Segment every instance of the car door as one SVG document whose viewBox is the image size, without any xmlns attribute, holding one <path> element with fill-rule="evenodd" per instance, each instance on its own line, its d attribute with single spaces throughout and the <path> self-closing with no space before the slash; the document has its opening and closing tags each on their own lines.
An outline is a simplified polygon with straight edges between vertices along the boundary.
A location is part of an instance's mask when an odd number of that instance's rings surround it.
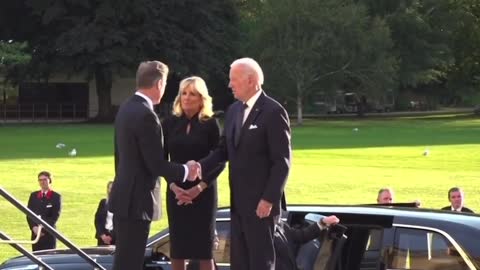
<svg viewBox="0 0 480 270">
<path fill-rule="evenodd" d="M 146 253 L 145 266 L 145 270 L 168 270 L 172 269 L 170 261 L 170 243 L 169 234 L 165 233 L 147 247 Z M 213 256 L 219 270 L 230 270 L 230 220 L 227 218 L 219 218 L 216 222 L 216 238 L 214 244 Z"/>
<path fill-rule="evenodd" d="M 315 259 L 313 266 L 313 270 L 336 270 L 341 263 L 342 255 L 342 251 L 346 241 L 347 241 L 347 237 L 345 234 L 347 227 L 340 225 L 335 226 L 331 227 L 327 235 L 318 239 L 319 247 L 318 253 Z"/>
<path fill-rule="evenodd" d="M 342 250 L 347 238 L 345 233 L 348 228 L 338 223 L 322 233 L 316 238 L 300 246 L 296 254 L 296 264 L 299 269 L 312 270 L 334 270 L 341 260 Z M 297 227 L 297 228 L 305 226 L 309 227 L 313 224 L 318 223 L 323 216 L 314 213 L 304 214 L 291 213 L 288 219 L 291 227 Z"/>
</svg>

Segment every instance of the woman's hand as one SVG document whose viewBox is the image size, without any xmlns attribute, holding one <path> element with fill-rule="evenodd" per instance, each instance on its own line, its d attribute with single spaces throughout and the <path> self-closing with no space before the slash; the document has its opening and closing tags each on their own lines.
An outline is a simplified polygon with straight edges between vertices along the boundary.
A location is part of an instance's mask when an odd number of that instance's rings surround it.
<svg viewBox="0 0 480 270">
<path fill-rule="evenodd" d="M 180 205 L 192 204 L 193 198 L 189 195 L 188 191 L 178 186 L 174 183 L 171 183 L 170 186 L 170 190 L 177 196 L 175 197 L 178 201 L 177 204 Z"/>
</svg>

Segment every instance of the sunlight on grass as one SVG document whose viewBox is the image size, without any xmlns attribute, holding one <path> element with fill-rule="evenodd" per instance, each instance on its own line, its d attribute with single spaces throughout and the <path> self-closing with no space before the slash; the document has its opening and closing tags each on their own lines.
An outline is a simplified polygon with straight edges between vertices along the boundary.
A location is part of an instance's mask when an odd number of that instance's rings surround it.
<svg viewBox="0 0 480 270">
<path fill-rule="evenodd" d="M 386 119 L 307 121 L 304 126 L 293 128 L 293 147 L 292 168 L 286 188 L 287 202 L 293 203 L 349 204 L 360 203 L 374 203 L 378 189 L 387 185 L 394 188 L 397 202 L 406 202 L 418 199 L 422 202 L 422 207 L 439 208 L 448 204 L 446 191 L 453 186 L 464 187 L 469 208 L 480 211 L 480 196 L 477 183 L 480 179 L 480 119 L 452 117 L 439 118 Z M 113 130 L 111 125 L 73 125 L 13 125 L 0 127 L 0 185 L 26 205 L 30 192 L 38 188 L 36 174 L 42 170 L 49 170 L 54 174 L 53 187 L 62 194 L 63 208 L 57 228 L 75 243 L 85 247 L 95 245 L 93 219 L 99 200 L 105 196 L 106 183 L 114 177 L 113 158 Z M 26 239 L 30 237 L 25 217 L 0 198 L 0 210 L 4 217 L 0 221 L 0 229 L 13 238 Z M 228 172 L 224 171 L 219 180 L 219 206 L 229 206 Z M 18 253 L 11 248 L 0 244 L 0 262 Z M 152 224 L 152 233 L 166 227 L 166 217 Z M 67 152 L 76 147 L 78 157 L 69 157 Z M 56 149 L 56 144 L 61 142 L 67 145 L 64 149 Z M 423 154 L 428 149 L 428 155 Z"/>
</svg>

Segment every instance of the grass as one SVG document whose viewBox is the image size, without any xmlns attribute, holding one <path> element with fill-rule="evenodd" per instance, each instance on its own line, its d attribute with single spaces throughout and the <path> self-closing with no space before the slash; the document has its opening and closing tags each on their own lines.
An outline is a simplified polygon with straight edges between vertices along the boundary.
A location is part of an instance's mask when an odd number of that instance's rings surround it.
<svg viewBox="0 0 480 270">
<path fill-rule="evenodd" d="M 308 120 L 302 127 L 293 127 L 293 150 L 292 167 L 286 190 L 288 203 L 313 203 L 340 204 L 373 203 L 378 189 L 385 186 L 393 187 L 396 192 L 396 201 L 405 202 L 420 199 L 422 207 L 439 208 L 448 204 L 446 192 L 451 186 L 462 186 L 466 193 L 468 207 L 480 211 L 480 196 L 477 183 L 480 178 L 480 119 L 453 115 L 451 116 L 355 120 Z M 10 125 L 0 126 L 0 185 L 26 205 L 30 192 L 38 188 L 36 174 L 42 170 L 50 170 L 54 175 L 53 188 L 62 194 L 63 208 L 57 228 L 71 240 L 81 246 L 95 246 L 93 218 L 99 200 L 105 196 L 105 184 L 113 178 L 113 130 L 111 125 L 89 125 L 83 124 L 51 125 Z M 0 229 L 12 238 L 27 239 L 29 235 L 25 217 L 0 197 Z M 224 206 L 229 204 L 228 173 L 224 172 L 219 179 L 219 205 Z M 0 245 L 0 262 L 19 253 L 8 246 Z M 166 226 L 166 217 L 152 224 L 152 233 Z M 67 152 L 75 147 L 78 153 L 77 157 L 69 157 Z M 63 149 L 58 149 L 54 146 L 60 142 L 68 145 Z M 426 149 L 430 150 L 428 156 L 422 155 Z"/>
</svg>

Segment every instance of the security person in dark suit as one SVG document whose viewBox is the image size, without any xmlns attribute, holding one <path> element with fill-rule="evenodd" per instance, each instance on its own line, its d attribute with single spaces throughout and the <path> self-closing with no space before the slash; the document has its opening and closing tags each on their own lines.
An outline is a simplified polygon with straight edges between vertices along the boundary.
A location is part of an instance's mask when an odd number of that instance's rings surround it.
<svg viewBox="0 0 480 270">
<path fill-rule="evenodd" d="M 464 206 L 464 201 L 465 197 L 464 192 L 461 188 L 457 187 L 452 187 L 448 192 L 448 199 L 450 203 L 450 205 L 442 208 L 442 210 L 448 210 L 456 212 L 475 213 L 470 209 Z"/>
<path fill-rule="evenodd" d="M 169 162 L 164 159 L 162 126 L 152 106 L 159 103 L 164 93 L 168 74 L 168 66 L 158 61 L 147 61 L 140 64 L 137 71 L 136 79 L 137 89 L 136 93 L 121 105 L 115 119 L 115 133 L 114 138 L 115 148 L 115 179 L 112 187 L 109 204 L 109 211 L 113 213 L 113 218 L 116 240 L 116 247 L 113 266 L 113 270 L 138 270 L 143 269 L 145 248 L 154 211 L 154 190 L 159 176 L 163 176 L 167 180 L 168 184 L 197 178 L 197 172 L 193 170 L 189 171 L 188 166 Z"/>
<path fill-rule="evenodd" d="M 290 125 L 287 113 L 279 103 L 265 94 L 261 87 L 263 83 L 263 73 L 257 62 L 250 58 L 244 58 L 234 61 L 231 66 L 229 86 L 238 101 L 232 104 L 226 113 L 224 131 L 218 147 L 207 157 L 198 162 L 203 175 L 207 175 L 222 162 L 229 161 L 229 179 L 231 199 L 231 270 L 273 270 L 275 266 L 275 255 L 273 241 L 275 223 L 280 213 L 281 202 L 290 167 L 291 146 L 290 141 Z"/>
<path fill-rule="evenodd" d="M 28 208 L 38 215 L 51 226 L 55 229 L 61 210 L 61 195 L 53 191 L 51 187 L 53 177 L 48 171 L 43 171 L 38 174 L 38 181 L 41 189 L 31 193 L 28 202 Z M 32 245 L 32 250 L 35 251 L 56 248 L 56 239 L 45 230 L 41 230 L 41 235 L 38 242 Z M 35 239 L 39 230 L 39 224 L 37 224 L 27 217 L 27 221 L 31 231 L 31 240 Z"/>
<path fill-rule="evenodd" d="M 114 181 L 109 181 L 107 184 L 107 198 L 100 200 L 95 216 L 94 222 L 96 231 L 95 236 L 97 240 L 97 245 L 101 246 L 104 245 L 115 245 L 115 238 L 113 224 L 113 214 L 108 211 L 108 204 L 111 188 Z"/>
</svg>

